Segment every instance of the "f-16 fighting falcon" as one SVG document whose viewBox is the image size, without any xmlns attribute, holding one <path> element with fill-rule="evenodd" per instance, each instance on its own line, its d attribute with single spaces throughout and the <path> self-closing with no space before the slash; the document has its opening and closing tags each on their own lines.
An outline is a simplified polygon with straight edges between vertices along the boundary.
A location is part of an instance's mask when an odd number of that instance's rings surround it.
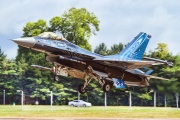
<svg viewBox="0 0 180 120">
<path fill-rule="evenodd" d="M 92 80 L 96 80 L 102 85 L 103 91 L 107 92 L 114 86 L 117 88 L 125 88 L 125 85 L 130 86 L 149 86 L 149 80 L 152 79 L 168 80 L 169 79 L 153 76 L 150 75 L 153 70 L 150 70 L 146 72 L 141 71 L 139 68 L 143 68 L 164 64 L 171 66 L 173 65 L 173 63 L 153 58 L 145 57 L 143 59 L 143 55 L 150 39 L 151 35 L 141 32 L 117 55 L 113 55 L 103 56 L 86 50 L 81 48 L 65 39 L 52 32 L 45 32 L 35 37 L 29 37 L 13 39 L 14 42 L 21 46 L 35 50 L 41 52 L 45 53 L 45 59 L 49 62 L 54 63 L 54 67 L 50 68 L 45 67 L 36 65 L 30 65 L 33 67 L 42 69 L 49 70 L 54 73 L 54 79 L 59 81 L 59 75 L 68 76 L 68 75 L 73 77 L 80 78 L 85 80 L 84 84 L 79 85 L 78 89 L 80 93 L 85 93 L 85 89 Z"/>
</svg>

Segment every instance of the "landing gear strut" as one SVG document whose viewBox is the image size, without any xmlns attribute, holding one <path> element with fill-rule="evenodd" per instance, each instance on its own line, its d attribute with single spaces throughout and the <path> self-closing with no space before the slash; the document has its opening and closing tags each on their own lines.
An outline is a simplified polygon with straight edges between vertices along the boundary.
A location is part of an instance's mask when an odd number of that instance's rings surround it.
<svg viewBox="0 0 180 120">
<path fill-rule="evenodd" d="M 60 80 L 58 75 L 60 70 L 58 66 L 54 66 L 52 69 L 52 71 L 55 75 L 54 74 L 54 79 L 55 81 L 59 81 Z"/>
<path fill-rule="evenodd" d="M 99 74 L 94 73 L 92 67 L 90 66 L 88 66 L 86 70 L 86 75 L 84 77 L 85 83 L 84 84 L 79 86 L 78 89 L 79 92 L 81 93 L 85 93 L 85 89 L 89 83 L 90 83 L 92 79 L 97 80 L 102 87 L 104 92 L 106 92 L 110 91 L 110 90 L 113 86 L 114 83 L 109 79 L 109 80 L 98 75 Z"/>
<path fill-rule="evenodd" d="M 86 92 L 85 89 L 90 82 L 91 82 L 92 78 L 93 77 L 85 76 L 85 83 L 80 85 L 79 84 L 78 91 L 83 94 Z"/>
<path fill-rule="evenodd" d="M 94 77 L 93 73 L 92 75 L 92 70 L 91 66 L 88 66 L 87 70 L 86 71 L 86 75 L 84 77 L 85 83 L 83 85 L 79 85 L 78 90 L 80 93 L 84 94 L 86 92 L 85 89 Z"/>
<path fill-rule="evenodd" d="M 78 91 L 82 94 L 84 94 L 86 92 L 83 84 L 81 84 L 80 86 L 79 84 Z"/>
</svg>

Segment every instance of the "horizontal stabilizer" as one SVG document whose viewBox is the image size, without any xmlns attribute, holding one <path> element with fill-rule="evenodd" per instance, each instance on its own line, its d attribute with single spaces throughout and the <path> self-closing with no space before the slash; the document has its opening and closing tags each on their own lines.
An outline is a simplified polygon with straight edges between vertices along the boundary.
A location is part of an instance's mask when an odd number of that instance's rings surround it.
<svg viewBox="0 0 180 120">
<path fill-rule="evenodd" d="M 52 68 L 45 67 L 37 65 L 31 65 L 31 67 L 36 68 L 43 70 L 52 70 Z"/>
</svg>

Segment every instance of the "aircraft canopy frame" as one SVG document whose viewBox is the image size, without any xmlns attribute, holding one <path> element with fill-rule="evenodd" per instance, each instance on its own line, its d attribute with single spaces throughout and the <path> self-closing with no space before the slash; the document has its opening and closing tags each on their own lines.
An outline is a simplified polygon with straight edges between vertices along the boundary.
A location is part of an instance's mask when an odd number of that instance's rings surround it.
<svg viewBox="0 0 180 120">
<path fill-rule="evenodd" d="M 58 35 L 52 32 L 44 32 L 39 35 L 38 36 L 38 37 L 46 39 L 57 40 L 67 40 L 65 38 L 61 37 Z"/>
</svg>

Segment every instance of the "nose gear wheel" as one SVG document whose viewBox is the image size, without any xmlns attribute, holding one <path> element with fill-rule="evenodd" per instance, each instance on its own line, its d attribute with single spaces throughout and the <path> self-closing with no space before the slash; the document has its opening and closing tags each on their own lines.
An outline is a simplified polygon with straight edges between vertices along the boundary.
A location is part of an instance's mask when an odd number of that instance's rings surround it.
<svg viewBox="0 0 180 120">
<path fill-rule="evenodd" d="M 58 75 L 55 75 L 54 78 L 55 81 L 59 81 L 60 80 Z"/>
</svg>

